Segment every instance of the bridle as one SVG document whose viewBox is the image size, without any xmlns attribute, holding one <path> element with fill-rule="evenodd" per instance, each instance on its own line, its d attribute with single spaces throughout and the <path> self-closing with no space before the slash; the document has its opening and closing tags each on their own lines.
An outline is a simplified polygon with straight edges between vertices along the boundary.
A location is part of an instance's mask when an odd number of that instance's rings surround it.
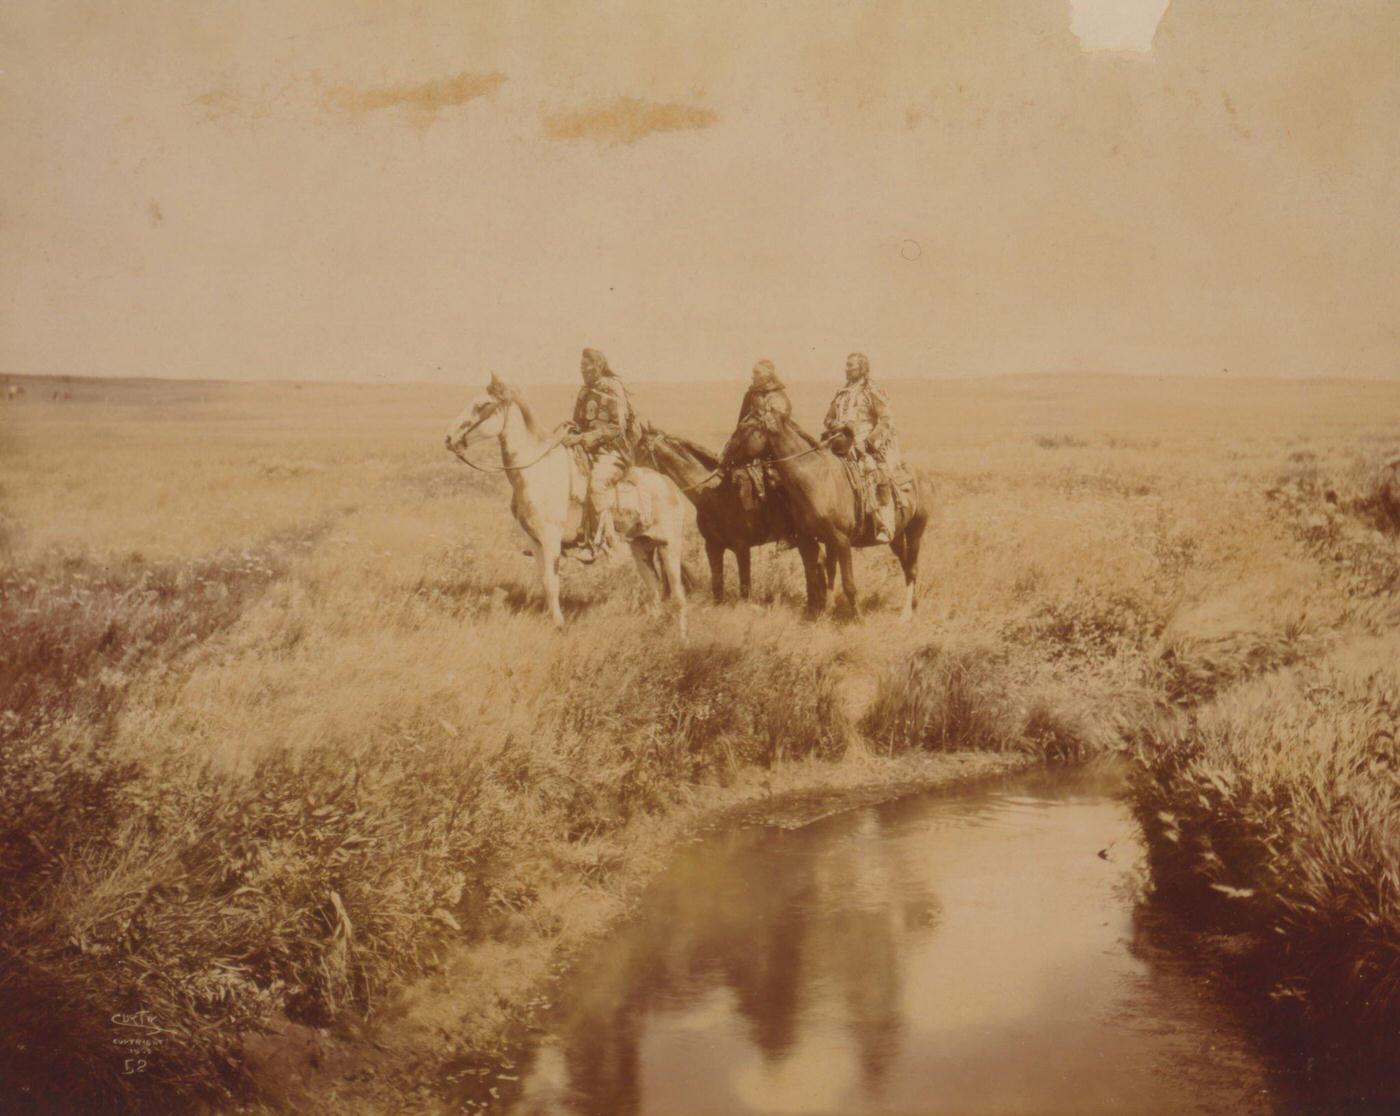
<svg viewBox="0 0 1400 1116">
<path fill-rule="evenodd" d="M 776 458 L 759 458 L 753 463 L 766 464 L 773 464 L 790 461 L 827 449 L 830 441 L 841 434 L 841 429 L 824 433 L 816 444 L 794 454 Z M 683 492 L 691 491 L 700 488 L 716 477 L 726 472 L 743 466 L 726 466 L 721 463 L 698 481 L 691 484 L 677 487 Z M 648 438 L 667 437 L 664 433 L 653 429 L 643 440 L 643 445 L 650 456 L 654 466 L 660 467 L 654 448 L 649 442 Z"/>
<path fill-rule="evenodd" d="M 506 465 L 498 467 L 479 465 L 471 461 L 459 445 L 477 428 L 500 411 L 501 407 L 511 405 L 512 399 L 498 399 L 490 406 L 456 439 L 449 435 L 446 441 L 447 449 L 466 465 L 480 472 L 487 473 L 502 473 L 522 471 L 536 465 L 562 444 L 563 436 L 557 433 L 568 423 L 560 423 L 555 429 L 556 435 L 545 449 L 533 460 L 523 465 Z"/>
</svg>

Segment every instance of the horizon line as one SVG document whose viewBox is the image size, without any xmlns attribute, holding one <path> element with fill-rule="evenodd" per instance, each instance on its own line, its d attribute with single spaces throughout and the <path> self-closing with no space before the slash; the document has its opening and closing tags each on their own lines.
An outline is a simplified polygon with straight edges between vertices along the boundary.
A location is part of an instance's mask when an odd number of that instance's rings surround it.
<svg viewBox="0 0 1400 1116">
<path fill-rule="evenodd" d="M 885 383 L 934 383 L 1006 380 L 1018 378 L 1048 379 L 1079 378 L 1141 380 L 1226 380 L 1278 383 L 1400 383 L 1400 371 L 1389 374 L 1328 373 L 1314 374 L 1235 374 L 1226 369 L 1219 372 L 1155 372 L 1054 369 L 1048 370 L 882 376 L 873 377 Z M 121 374 L 0 372 L 0 379 L 68 382 L 194 384 L 219 385 L 383 386 L 424 387 L 470 386 L 492 374 L 489 370 L 469 378 L 410 379 L 247 377 L 133 375 Z M 734 376 L 649 378 L 621 376 L 628 383 L 669 385 L 747 383 L 747 375 Z M 513 379 L 508 382 L 541 387 L 572 386 L 576 379 Z M 819 385 L 841 380 L 839 374 L 826 378 L 786 377 L 788 386 Z"/>
</svg>

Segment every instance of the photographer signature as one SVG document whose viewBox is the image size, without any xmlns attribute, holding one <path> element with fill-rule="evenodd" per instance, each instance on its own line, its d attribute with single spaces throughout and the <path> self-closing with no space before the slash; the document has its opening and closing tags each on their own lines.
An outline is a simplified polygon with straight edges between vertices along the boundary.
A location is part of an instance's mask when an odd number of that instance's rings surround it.
<svg viewBox="0 0 1400 1116">
<path fill-rule="evenodd" d="M 123 1076 L 144 1073 L 149 1066 L 148 1056 L 165 1043 L 162 1035 L 172 1033 L 161 1027 L 153 1013 L 143 1009 L 132 1012 L 119 1012 L 111 1015 L 111 1024 L 117 1033 L 111 1042 L 126 1054 L 134 1055 L 124 1059 Z"/>
</svg>

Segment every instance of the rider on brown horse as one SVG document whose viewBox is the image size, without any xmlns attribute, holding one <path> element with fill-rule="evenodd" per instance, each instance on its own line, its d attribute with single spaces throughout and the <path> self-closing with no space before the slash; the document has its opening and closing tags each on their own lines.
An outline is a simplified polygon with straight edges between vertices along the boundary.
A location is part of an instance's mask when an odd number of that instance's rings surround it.
<svg viewBox="0 0 1400 1116">
<path fill-rule="evenodd" d="M 614 487 L 631 465 L 637 425 L 625 387 L 610 367 L 604 353 L 587 347 L 582 354 L 580 370 L 584 383 L 577 396 L 569 434 L 562 440 L 565 446 L 582 446 L 590 462 L 589 489 L 580 536 L 578 559 L 589 563 L 610 545 L 612 536 L 610 508 Z"/>
<path fill-rule="evenodd" d="M 835 395 L 825 420 L 825 430 L 837 451 L 856 460 L 867 478 L 875 479 L 876 495 L 876 540 L 889 543 L 897 527 L 893 485 L 902 465 L 888 398 L 870 379 L 868 358 L 861 353 L 852 353 L 846 361 L 846 385 Z"/>
<path fill-rule="evenodd" d="M 752 371 L 752 382 L 743 399 L 735 430 L 721 455 L 721 461 L 727 465 L 732 464 L 739 434 L 747 424 L 762 421 L 765 415 L 772 413 L 790 416 L 791 408 L 784 385 L 778 377 L 773 362 L 764 359 L 757 362 Z"/>
</svg>

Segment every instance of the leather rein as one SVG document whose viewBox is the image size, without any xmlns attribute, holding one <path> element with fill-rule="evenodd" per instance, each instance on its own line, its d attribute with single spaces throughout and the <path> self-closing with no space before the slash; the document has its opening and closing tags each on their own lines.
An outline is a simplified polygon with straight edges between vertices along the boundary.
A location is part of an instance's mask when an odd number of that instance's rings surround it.
<svg viewBox="0 0 1400 1116">
<path fill-rule="evenodd" d="M 776 458 L 758 458 L 752 463 L 761 464 L 774 464 L 797 459 L 826 449 L 830 441 L 842 431 L 833 431 L 825 434 L 818 440 L 818 444 L 793 454 Z M 699 488 L 721 474 L 744 466 L 726 466 L 721 463 L 698 481 L 684 486 L 678 486 L 682 492 L 692 491 Z M 660 468 L 654 449 L 646 443 L 647 451 L 655 465 Z M 663 432 L 653 430 L 650 437 L 669 437 Z"/>
<path fill-rule="evenodd" d="M 509 406 L 513 400 L 498 400 L 494 406 L 490 407 L 455 440 L 449 438 L 447 448 L 466 465 L 480 472 L 487 473 L 505 473 L 522 471 L 536 465 L 562 444 L 565 436 L 559 433 L 568 423 L 560 423 L 555 428 L 555 435 L 548 446 L 533 460 L 523 465 L 506 465 L 499 467 L 479 465 L 471 461 L 466 455 L 464 449 L 459 447 L 458 442 L 462 441 L 484 422 L 498 412 L 502 406 Z"/>
</svg>

